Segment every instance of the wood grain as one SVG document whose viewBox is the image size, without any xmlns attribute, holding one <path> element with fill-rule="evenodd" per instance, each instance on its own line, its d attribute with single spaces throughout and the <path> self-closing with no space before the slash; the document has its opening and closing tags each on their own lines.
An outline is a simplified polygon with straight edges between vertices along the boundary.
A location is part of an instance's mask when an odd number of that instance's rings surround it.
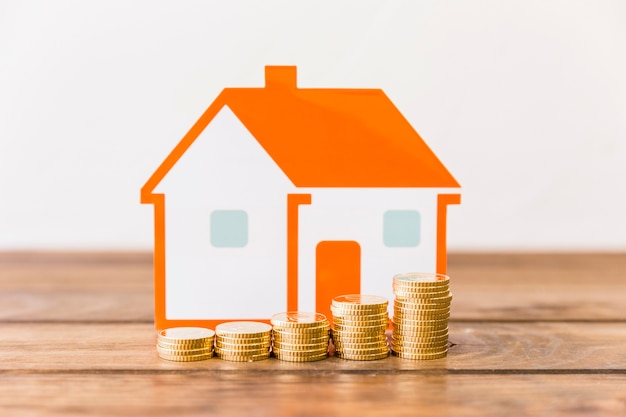
<svg viewBox="0 0 626 417">
<path fill-rule="evenodd" d="M 555 253 L 547 254 L 451 254 L 449 258 L 449 273 L 451 277 L 451 288 L 455 296 L 452 306 L 452 318 L 459 320 L 539 320 L 544 321 L 581 320 L 585 321 L 604 320 L 626 320 L 626 254 L 570 254 Z"/>
<path fill-rule="evenodd" d="M 626 344 L 626 326 L 620 323 L 506 323 L 475 322 L 450 324 L 450 344 L 448 358 L 428 361 L 414 361 L 391 357 L 380 361 L 358 362 L 333 358 L 313 363 L 295 364 L 274 359 L 252 363 L 234 363 L 215 359 L 191 363 L 176 363 L 159 359 L 155 350 L 156 334 L 150 324 L 60 324 L 54 323 L 0 324 L 2 338 L 0 356 L 0 370 L 37 372 L 65 370 L 116 371 L 134 370 L 151 371 L 199 370 L 214 372 L 234 371 L 259 372 L 320 372 L 329 373 L 354 372 L 401 373 L 407 371 L 428 371 L 435 370 L 455 372 L 471 371 L 508 372 L 545 370 L 556 371 L 588 370 L 607 371 L 626 371 L 626 356 L 623 351 Z"/>
<path fill-rule="evenodd" d="M 5 375 L 0 378 L 0 409 L 16 416 L 217 416 L 356 416 L 478 416 L 482 417 L 523 416 L 576 416 L 580 417 L 605 416 L 617 417 L 626 415 L 626 375 L 616 375 L 462 375 L 314 374 L 271 374 L 220 373 L 216 374 L 101 375 L 93 374 Z"/>
<path fill-rule="evenodd" d="M 513 321 L 535 320 L 548 321 L 575 320 L 579 321 L 608 320 L 626 320 L 626 254 L 583 254 L 577 255 L 555 254 L 453 254 L 449 255 L 449 271 L 454 299 L 452 305 L 452 320 Z M 146 253 L 115 254 L 107 253 L 0 253 L 0 320 L 8 321 L 111 322 L 147 322 L 152 320 L 152 272 L 151 255 Z"/>
<path fill-rule="evenodd" d="M 214 359 L 189 364 L 159 360 L 155 348 L 156 335 L 152 322 L 152 276 L 151 255 L 143 253 L 0 253 L 0 416 L 192 416 L 209 415 L 240 416 L 309 416 L 330 415 L 370 416 L 379 415 L 406 416 L 626 416 L 626 254 L 450 254 L 449 271 L 453 293 L 449 357 L 431 361 L 408 361 L 393 357 L 374 362 L 355 362 L 332 358 L 315 363 L 295 364 L 272 359 L 253 363 L 233 363 Z"/>
</svg>

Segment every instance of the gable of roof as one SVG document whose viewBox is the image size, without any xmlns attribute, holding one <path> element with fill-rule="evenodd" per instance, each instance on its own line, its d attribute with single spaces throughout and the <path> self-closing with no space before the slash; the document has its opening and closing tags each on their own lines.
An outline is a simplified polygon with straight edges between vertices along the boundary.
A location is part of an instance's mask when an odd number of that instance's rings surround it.
<svg viewBox="0 0 626 417">
<path fill-rule="evenodd" d="M 142 200 L 149 199 L 148 195 L 224 105 L 228 105 L 235 114 L 296 187 L 459 187 L 458 183 L 381 89 L 302 89 L 296 87 L 296 67 L 266 67 L 266 86 L 262 88 L 225 88 L 167 158 L 142 189 Z"/>
</svg>

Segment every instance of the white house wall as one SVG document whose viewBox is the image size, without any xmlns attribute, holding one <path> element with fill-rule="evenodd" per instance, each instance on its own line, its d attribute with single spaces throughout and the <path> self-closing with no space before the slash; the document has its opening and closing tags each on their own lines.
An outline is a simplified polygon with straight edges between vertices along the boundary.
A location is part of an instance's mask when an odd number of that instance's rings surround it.
<svg viewBox="0 0 626 417">
<path fill-rule="evenodd" d="M 230 319 L 267 317 L 286 309 L 286 225 L 287 193 L 294 188 L 286 177 L 228 107 L 224 107 L 160 183 L 155 192 L 165 194 L 166 278 L 166 319 Z M 248 242 L 244 248 L 214 247 L 210 241 L 210 217 L 212 210 L 244 210 L 248 215 Z"/>
<path fill-rule="evenodd" d="M 309 192 L 312 196 L 311 205 L 300 205 L 299 264 L 299 292 L 298 305 L 301 310 L 315 310 L 315 285 L 316 247 L 319 242 L 327 240 L 353 240 L 359 243 L 361 250 L 361 293 L 382 295 L 393 301 L 392 278 L 397 273 L 413 271 L 435 271 L 436 261 L 437 194 L 445 190 L 436 189 L 392 188 L 388 189 L 372 188 L 358 188 L 354 189 L 299 189 L 298 192 Z M 386 247 L 383 241 L 383 215 L 388 210 L 417 210 L 420 215 L 420 241 L 416 247 Z"/>
</svg>

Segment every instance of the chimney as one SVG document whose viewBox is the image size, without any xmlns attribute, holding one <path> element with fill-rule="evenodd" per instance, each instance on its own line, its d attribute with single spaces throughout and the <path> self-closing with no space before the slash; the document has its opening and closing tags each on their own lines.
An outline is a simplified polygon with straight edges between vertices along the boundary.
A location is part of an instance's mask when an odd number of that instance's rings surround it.
<svg viewBox="0 0 626 417">
<path fill-rule="evenodd" d="M 265 88 L 297 88 L 297 66 L 265 66 Z"/>
</svg>

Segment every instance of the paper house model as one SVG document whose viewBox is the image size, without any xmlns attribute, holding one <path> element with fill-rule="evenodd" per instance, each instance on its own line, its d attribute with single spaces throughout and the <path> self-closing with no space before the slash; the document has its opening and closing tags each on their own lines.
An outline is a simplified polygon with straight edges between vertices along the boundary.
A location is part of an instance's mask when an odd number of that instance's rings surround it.
<svg viewBox="0 0 626 417">
<path fill-rule="evenodd" d="M 154 256 L 156 328 L 188 325 L 211 327 L 228 320 L 265 320 L 281 311 L 316 311 L 328 314 L 331 299 L 338 295 L 356 293 L 383 295 L 393 301 L 392 276 L 405 271 L 446 272 L 446 216 L 448 204 L 459 204 L 461 187 L 381 89 L 346 89 L 298 88 L 295 66 L 269 66 L 265 68 L 265 86 L 253 88 L 224 88 L 141 189 L 141 202 L 154 205 L 155 237 Z"/>
</svg>

